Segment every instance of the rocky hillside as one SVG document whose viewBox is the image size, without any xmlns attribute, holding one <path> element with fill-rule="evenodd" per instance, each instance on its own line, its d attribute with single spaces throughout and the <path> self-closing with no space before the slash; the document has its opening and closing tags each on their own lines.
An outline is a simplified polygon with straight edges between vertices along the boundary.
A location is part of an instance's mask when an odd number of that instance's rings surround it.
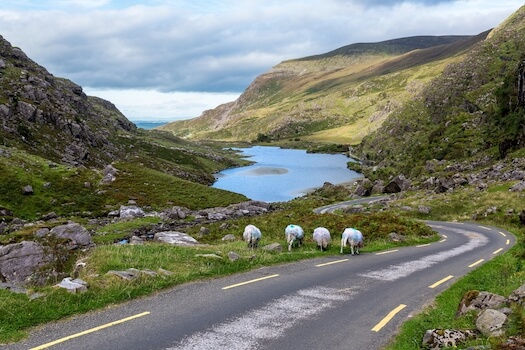
<svg viewBox="0 0 525 350">
<path fill-rule="evenodd" d="M 87 96 L 80 86 L 66 79 L 56 77 L 32 60 L 21 50 L 0 37 L 0 178 L 2 182 L 0 189 L 0 223 L 7 219 L 2 213 L 9 212 L 8 217 L 34 218 L 53 212 L 64 216 L 81 213 L 85 216 L 105 214 L 114 207 L 132 200 L 146 206 L 161 208 L 175 203 L 196 209 L 227 204 L 245 199 L 242 195 L 232 195 L 207 187 L 214 182 L 213 172 L 240 164 L 237 156 L 212 145 L 189 142 L 167 133 L 139 129 L 123 115 L 111 102 L 95 97 Z M 112 174 L 107 173 L 108 164 L 115 168 Z"/>
<path fill-rule="evenodd" d="M 135 125 L 126 119 L 110 102 L 86 96 L 80 86 L 68 80 L 56 77 L 27 57 L 21 49 L 12 46 L 0 36 L 0 140 L 2 145 L 17 147 L 36 154 L 44 155 L 51 160 L 74 165 L 102 165 L 112 161 L 124 153 L 124 149 L 115 141 L 115 134 L 132 132 L 136 129 Z"/>
<path fill-rule="evenodd" d="M 403 173 L 408 176 L 425 178 L 438 169 L 428 164 L 440 164 L 440 168 L 445 169 L 453 164 L 451 170 L 487 167 L 496 161 L 523 157 L 523 149 L 525 138 L 525 90 L 524 86 L 525 68 L 525 7 L 523 7 L 490 33 L 486 40 L 477 45 L 460 61 L 447 67 L 442 74 L 430 83 L 412 100 L 394 113 L 377 132 L 365 138 L 359 147 L 359 152 L 367 163 L 386 174 Z"/>
<path fill-rule="evenodd" d="M 349 45 L 324 54 L 282 62 L 268 72 L 258 76 L 237 100 L 204 112 L 199 118 L 171 123 L 160 128 L 172 132 L 176 135 L 191 139 L 204 139 L 257 141 L 268 141 L 300 137 L 309 139 L 354 144 L 359 142 L 363 137 L 379 127 L 385 119 L 405 101 L 419 92 L 426 82 L 441 73 L 448 63 L 456 61 L 475 44 L 485 38 L 487 33 L 476 36 L 421 36 L 391 40 L 378 43 L 364 43 Z"/>
</svg>

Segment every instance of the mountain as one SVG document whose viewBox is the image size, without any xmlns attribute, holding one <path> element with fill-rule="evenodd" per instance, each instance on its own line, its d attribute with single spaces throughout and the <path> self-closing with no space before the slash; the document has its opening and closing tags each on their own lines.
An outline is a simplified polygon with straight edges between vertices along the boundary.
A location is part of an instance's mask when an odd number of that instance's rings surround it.
<svg viewBox="0 0 525 350">
<path fill-rule="evenodd" d="M 222 205 L 245 200 L 244 196 L 214 189 L 208 186 L 214 182 L 213 173 L 242 163 L 235 154 L 213 145 L 186 141 L 167 133 L 139 129 L 122 114 L 111 102 L 95 97 L 87 96 L 80 86 L 66 79 L 54 76 L 27 56 L 20 48 L 12 47 L 10 43 L 0 36 L 0 180 L 0 213 L 8 211 L 20 218 L 36 218 L 52 211 L 60 215 L 102 215 L 132 200 L 144 206 L 157 207 L 170 206 L 175 204 L 192 208 L 203 208 Z M 108 175 L 104 170 L 110 165 L 119 173 L 115 180 L 104 183 L 104 177 Z M 0 214 L 0 223 L 5 218 Z"/>
<path fill-rule="evenodd" d="M 437 162 L 445 169 L 449 167 L 450 171 L 487 166 L 499 160 L 522 158 L 525 139 L 525 7 L 522 7 L 490 33 L 486 39 L 470 49 L 463 59 L 448 66 L 441 74 L 426 85 L 420 93 L 392 114 L 377 131 L 365 137 L 358 151 L 368 165 L 383 169 L 383 173 L 392 174 L 401 173 L 413 177 L 428 177 L 433 167 L 428 164 Z"/>
<path fill-rule="evenodd" d="M 377 43 L 361 43 L 349 45 L 327 53 L 283 62 L 256 78 L 237 100 L 207 111 L 197 118 L 167 124 L 159 128 L 188 139 L 212 139 L 216 140 L 269 141 L 300 137 L 306 139 L 356 144 L 365 136 L 378 128 L 389 115 L 406 101 L 416 95 L 427 82 L 441 73 L 449 63 L 458 61 L 473 46 L 484 39 L 488 31 L 475 36 L 418 36 L 385 41 Z"/>
</svg>

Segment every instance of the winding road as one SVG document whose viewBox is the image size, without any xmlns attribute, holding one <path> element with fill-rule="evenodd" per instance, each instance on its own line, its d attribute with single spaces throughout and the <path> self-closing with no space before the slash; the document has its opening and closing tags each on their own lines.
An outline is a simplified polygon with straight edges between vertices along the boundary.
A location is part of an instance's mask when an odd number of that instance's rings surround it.
<svg viewBox="0 0 525 350">
<path fill-rule="evenodd" d="M 19 343 L 6 345 L 1 349 L 73 349 L 77 350 L 106 349 L 203 349 L 247 350 L 252 349 L 378 349 L 387 344 L 402 323 L 420 310 L 460 277 L 510 248 L 515 242 L 515 237 L 506 231 L 474 223 L 426 222 L 443 237 L 440 241 L 430 244 L 396 249 L 375 253 L 363 252 L 360 256 L 334 255 L 288 264 L 263 268 L 227 277 L 182 285 L 154 295 L 62 321 L 48 324 L 32 332 L 29 338 Z M 318 212 L 334 211 L 338 206 L 318 208 Z M 336 237 L 333 243 L 339 245 Z"/>
</svg>

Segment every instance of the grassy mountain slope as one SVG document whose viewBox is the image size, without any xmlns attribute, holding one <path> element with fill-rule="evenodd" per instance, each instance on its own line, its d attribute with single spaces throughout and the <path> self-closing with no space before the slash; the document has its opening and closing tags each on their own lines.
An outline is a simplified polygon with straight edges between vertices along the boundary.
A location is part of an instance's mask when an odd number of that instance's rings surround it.
<svg viewBox="0 0 525 350">
<path fill-rule="evenodd" d="M 447 64 L 459 60 L 462 54 L 477 42 L 484 39 L 487 33 L 476 36 L 424 36 L 398 39 L 377 43 L 354 44 L 320 55 L 282 62 L 266 73 L 258 76 L 237 100 L 205 112 L 198 118 L 168 124 L 160 128 L 182 137 L 193 139 L 209 139 L 253 141 L 275 140 L 299 137 L 317 140 L 347 143 L 357 143 L 366 135 L 379 127 L 389 114 L 419 91 L 425 83 L 442 72 Z"/>
<path fill-rule="evenodd" d="M 474 48 L 460 61 L 447 67 L 442 74 L 426 86 L 418 96 L 393 113 L 378 131 L 365 138 L 359 148 L 362 155 L 371 164 L 394 169 L 393 172 L 402 172 L 409 176 L 415 177 L 423 173 L 425 162 L 432 159 L 460 162 L 474 159 L 486 166 L 486 161 L 505 158 L 509 153 L 516 152 L 513 156 L 518 156 L 525 140 L 524 128 L 525 114 L 522 83 L 524 71 L 525 49 L 525 8 L 521 8 L 491 33 L 487 39 Z"/>
</svg>

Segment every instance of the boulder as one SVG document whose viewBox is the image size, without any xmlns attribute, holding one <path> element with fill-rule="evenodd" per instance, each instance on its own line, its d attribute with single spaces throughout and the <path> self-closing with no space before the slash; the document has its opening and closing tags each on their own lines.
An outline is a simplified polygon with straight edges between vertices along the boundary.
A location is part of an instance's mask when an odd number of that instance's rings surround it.
<svg viewBox="0 0 525 350">
<path fill-rule="evenodd" d="M 229 260 L 233 262 L 238 260 L 240 259 L 240 255 L 238 253 L 231 251 L 229 253 L 228 251 L 228 256 Z"/>
<path fill-rule="evenodd" d="M 374 185 L 369 179 L 365 178 L 360 180 L 356 181 L 357 185 L 356 190 L 355 188 L 354 194 L 360 197 L 366 197 L 371 195 L 373 190 Z"/>
<path fill-rule="evenodd" d="M 22 190 L 23 195 L 30 195 L 34 194 L 34 191 L 31 185 L 27 185 L 23 187 Z"/>
<path fill-rule="evenodd" d="M 403 191 L 405 191 L 410 188 L 410 180 L 406 179 L 404 175 L 400 174 L 393 179 L 384 187 L 383 192 L 386 193 L 397 193 Z"/>
<path fill-rule="evenodd" d="M 53 260 L 51 257 L 45 254 L 44 248 L 38 243 L 33 241 L 22 241 L 24 242 L 0 246 L 0 279 L 5 282 L 23 286 L 32 282 L 41 283 L 40 277 L 35 275 Z"/>
<path fill-rule="evenodd" d="M 514 192 L 521 192 L 525 191 L 525 181 L 521 181 L 510 187 L 509 191 Z"/>
<path fill-rule="evenodd" d="M 497 337 L 504 334 L 505 331 L 503 327 L 507 319 L 507 315 L 500 311 L 492 309 L 486 309 L 481 311 L 476 320 L 476 327 L 481 333 L 487 337 Z"/>
<path fill-rule="evenodd" d="M 467 340 L 476 336 L 477 334 L 475 331 L 469 330 L 439 329 L 432 329 L 426 331 L 422 342 L 422 348 L 432 350 L 436 350 L 441 349 L 447 347 L 456 347 Z"/>
<path fill-rule="evenodd" d="M 73 279 L 69 277 L 65 278 L 59 283 L 55 285 L 56 287 L 65 288 L 68 292 L 73 293 L 73 294 L 86 292 L 88 288 L 87 282 L 77 278 L 78 279 Z"/>
<path fill-rule="evenodd" d="M 472 290 L 467 292 L 465 294 L 460 302 L 456 315 L 463 315 L 469 311 L 480 311 L 489 308 L 498 308 L 506 303 L 506 299 L 502 296 L 496 294 L 483 291 L 479 292 L 479 291 Z"/>
<path fill-rule="evenodd" d="M 514 303 L 520 304 L 521 306 L 525 306 L 525 284 L 524 284 L 515 290 L 509 295 L 508 300 L 509 302 Z"/>
<path fill-rule="evenodd" d="M 161 232 L 157 232 L 154 236 L 154 240 L 164 243 L 182 246 L 194 246 L 199 244 L 199 242 L 190 236 L 185 233 L 173 231 L 165 231 Z"/>
<path fill-rule="evenodd" d="M 279 243 L 273 243 L 262 247 L 262 250 L 269 251 L 278 252 L 282 252 L 283 249 L 281 244 Z"/>
<path fill-rule="evenodd" d="M 145 213 L 143 209 L 137 206 L 133 205 L 129 206 L 121 206 L 119 212 L 119 217 L 124 219 L 131 218 L 144 217 Z"/>
<path fill-rule="evenodd" d="M 77 223 L 68 223 L 70 224 L 56 226 L 50 230 L 48 235 L 67 240 L 68 244 L 68 248 L 71 250 L 76 249 L 84 249 L 89 248 L 94 246 L 92 238 L 88 230 L 84 228 L 84 227 Z"/>
</svg>

